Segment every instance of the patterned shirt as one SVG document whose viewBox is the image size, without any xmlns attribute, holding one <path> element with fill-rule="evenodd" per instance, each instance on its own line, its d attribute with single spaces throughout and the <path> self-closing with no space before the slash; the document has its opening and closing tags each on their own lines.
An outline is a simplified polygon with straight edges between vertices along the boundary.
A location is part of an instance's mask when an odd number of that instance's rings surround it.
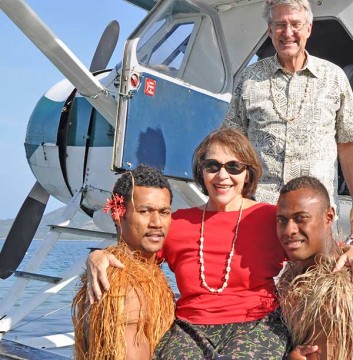
<svg viewBox="0 0 353 360">
<path fill-rule="evenodd" d="M 303 69 L 294 73 L 289 73 L 280 65 L 277 56 L 266 58 L 248 66 L 243 72 L 232 99 L 228 113 L 225 118 L 224 125 L 235 127 L 245 133 L 256 149 L 261 159 L 263 167 L 263 175 L 259 183 L 256 195 L 257 200 L 276 204 L 281 186 L 293 178 L 304 175 L 315 176 L 327 187 L 333 204 L 337 204 L 337 143 L 353 142 L 353 94 L 348 80 L 342 69 L 334 64 L 307 54 L 307 60 Z"/>
</svg>

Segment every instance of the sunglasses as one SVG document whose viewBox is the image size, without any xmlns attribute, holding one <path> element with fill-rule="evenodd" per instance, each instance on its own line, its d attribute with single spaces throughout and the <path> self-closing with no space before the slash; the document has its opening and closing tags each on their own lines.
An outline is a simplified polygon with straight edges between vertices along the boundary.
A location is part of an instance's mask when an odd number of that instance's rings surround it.
<svg viewBox="0 0 353 360">
<path fill-rule="evenodd" d="M 223 164 L 213 159 L 206 159 L 201 162 L 201 166 L 206 172 L 211 173 L 215 173 L 219 172 L 223 166 L 227 172 L 232 175 L 236 175 L 241 173 L 250 165 L 233 160 L 234 161 L 229 161 Z"/>
</svg>

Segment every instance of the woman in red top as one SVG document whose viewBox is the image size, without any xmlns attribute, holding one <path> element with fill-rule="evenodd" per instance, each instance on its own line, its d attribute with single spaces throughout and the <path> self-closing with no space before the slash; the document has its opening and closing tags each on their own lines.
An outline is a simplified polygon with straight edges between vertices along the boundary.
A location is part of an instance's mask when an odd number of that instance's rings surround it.
<svg viewBox="0 0 353 360">
<path fill-rule="evenodd" d="M 253 148 L 246 137 L 234 129 L 224 128 L 213 132 L 204 139 L 195 151 L 193 161 L 193 172 L 195 181 L 200 185 L 204 193 L 209 196 L 208 202 L 200 208 L 183 209 L 175 212 L 170 230 L 163 249 L 162 255 L 175 275 L 181 296 L 177 302 L 175 323 L 162 340 L 155 354 L 155 359 L 215 359 L 220 355 L 228 355 L 228 359 L 282 359 L 285 352 L 287 339 L 286 330 L 276 312 L 278 306 L 275 294 L 274 278 L 281 269 L 284 256 L 276 235 L 276 206 L 257 202 L 252 200 L 261 172 L 261 164 Z"/>
<path fill-rule="evenodd" d="M 165 335 L 155 353 L 155 359 L 216 359 L 220 357 L 224 359 L 282 359 L 286 349 L 287 335 L 286 330 L 277 313 L 278 304 L 276 300 L 274 278 L 281 270 L 284 254 L 276 235 L 276 206 L 263 203 L 258 203 L 252 199 L 261 173 L 261 164 L 254 149 L 246 137 L 236 130 L 229 128 L 223 128 L 214 131 L 205 138 L 195 151 L 193 161 L 193 173 L 195 181 L 209 198 L 208 202 L 202 207 L 179 210 L 174 213 L 172 224 L 161 255 L 175 274 L 178 287 L 181 295 L 176 304 L 176 319 L 172 327 Z M 97 263 L 97 254 L 93 252 L 87 265 L 94 267 Z M 104 267 L 96 267 L 104 273 Z M 92 285 L 97 287 L 97 282 L 92 281 Z"/>
</svg>

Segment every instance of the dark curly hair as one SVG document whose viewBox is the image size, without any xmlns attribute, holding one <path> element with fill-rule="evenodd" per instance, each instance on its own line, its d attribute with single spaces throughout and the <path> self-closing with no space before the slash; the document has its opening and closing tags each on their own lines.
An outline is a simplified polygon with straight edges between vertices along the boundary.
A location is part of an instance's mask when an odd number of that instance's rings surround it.
<svg viewBox="0 0 353 360">
<path fill-rule="evenodd" d="M 308 189 L 317 194 L 323 201 L 322 203 L 326 209 L 330 207 L 330 198 L 328 192 L 326 188 L 317 178 L 309 176 L 302 176 L 293 179 L 288 182 L 282 187 L 280 191 L 280 195 L 288 193 L 292 191 L 303 189 Z"/>
<path fill-rule="evenodd" d="M 169 190 L 170 196 L 171 204 L 173 195 L 171 188 L 167 178 L 158 170 L 149 166 L 141 164 L 131 171 L 127 171 L 121 175 L 121 176 L 116 182 L 113 189 L 113 195 L 123 196 L 125 202 L 127 202 L 131 200 L 133 184 L 132 181 L 132 176 L 134 180 L 134 186 L 150 187 L 163 189 L 165 188 Z"/>
<path fill-rule="evenodd" d="M 249 174 L 249 182 L 245 183 L 242 193 L 244 197 L 249 198 L 254 195 L 259 179 L 262 174 L 262 170 L 261 163 L 254 148 L 246 136 L 236 129 L 229 127 L 221 127 L 207 135 L 205 139 L 201 142 L 195 150 L 193 156 L 192 168 L 194 181 L 201 186 L 202 190 L 205 195 L 209 195 L 204 183 L 201 162 L 205 159 L 210 146 L 215 143 L 219 143 L 224 149 L 238 158 L 238 160 L 248 165 L 247 170 Z"/>
</svg>

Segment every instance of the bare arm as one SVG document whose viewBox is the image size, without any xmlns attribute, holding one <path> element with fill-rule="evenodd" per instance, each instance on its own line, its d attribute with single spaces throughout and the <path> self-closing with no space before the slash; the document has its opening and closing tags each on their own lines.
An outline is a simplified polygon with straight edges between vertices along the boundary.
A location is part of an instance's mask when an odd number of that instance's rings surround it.
<svg viewBox="0 0 353 360">
<path fill-rule="evenodd" d="M 90 305 L 94 303 L 97 298 L 98 302 L 102 297 L 102 292 L 108 290 L 110 286 L 107 275 L 107 268 L 111 266 L 119 268 L 124 268 L 124 265 L 113 255 L 104 250 L 94 250 L 88 257 L 86 261 L 87 273 L 87 294 Z"/>
<path fill-rule="evenodd" d="M 139 342 L 136 342 L 135 337 L 137 330 L 137 323 L 132 323 L 127 325 L 125 334 L 126 338 L 126 344 L 127 348 L 126 357 L 127 360 L 151 360 L 150 351 L 150 347 L 146 337 L 143 335 Z"/>
<path fill-rule="evenodd" d="M 141 313 L 141 307 L 143 316 L 145 316 L 146 306 L 143 295 L 138 296 L 135 290 L 131 290 L 127 295 L 125 303 L 125 310 L 127 314 L 128 319 L 128 323 L 126 327 L 125 335 L 126 347 L 126 360 L 151 360 L 150 347 L 148 340 L 143 332 L 137 336 L 139 318 Z"/>
<path fill-rule="evenodd" d="M 338 156 L 344 178 L 351 196 L 353 196 L 353 143 L 338 143 Z M 353 208 L 352 206 L 350 213 L 351 232 L 350 237 L 353 238 Z"/>
<path fill-rule="evenodd" d="M 352 163 L 353 155 L 353 143 L 338 143 L 338 155 L 343 175 L 348 187 L 350 193 L 352 197 L 353 194 L 353 161 Z M 351 246 L 349 250 L 344 254 L 340 257 L 334 270 L 334 272 L 339 270 L 343 268 L 343 266 L 350 266 L 353 270 L 353 246 Z M 353 206 L 350 211 L 350 215 L 351 231 L 350 236 L 353 240 Z M 353 281 L 353 271 L 352 273 L 352 283 Z"/>
<path fill-rule="evenodd" d="M 324 330 L 323 330 L 321 322 L 317 320 L 317 322 L 313 328 L 315 341 L 313 341 L 314 345 L 304 345 L 298 346 L 288 355 L 288 360 L 320 360 L 333 359 L 332 346 L 329 341 Z"/>
</svg>

